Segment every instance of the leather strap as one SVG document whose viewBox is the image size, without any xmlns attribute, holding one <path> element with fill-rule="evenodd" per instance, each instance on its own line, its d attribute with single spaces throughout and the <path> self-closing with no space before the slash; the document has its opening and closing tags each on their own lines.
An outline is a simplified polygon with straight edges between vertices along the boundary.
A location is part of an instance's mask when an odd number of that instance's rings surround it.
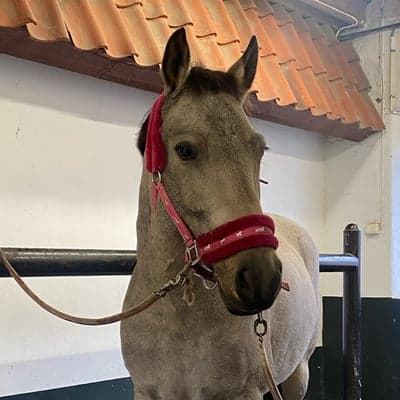
<svg viewBox="0 0 400 400">
<path fill-rule="evenodd" d="M 193 236 L 181 218 L 176 210 L 165 189 L 163 182 L 159 181 L 155 181 L 153 184 L 153 189 L 160 197 L 164 205 L 167 212 L 182 238 L 186 247 L 190 247 L 194 244 L 194 240 Z"/>
<path fill-rule="evenodd" d="M 109 316 L 97 318 L 92 318 L 80 317 L 69 314 L 55 308 L 44 301 L 35 293 L 34 293 L 17 272 L 8 260 L 3 250 L 0 247 L 0 257 L 5 267 L 23 291 L 38 305 L 51 314 L 62 319 L 76 324 L 94 326 L 111 324 L 133 316 L 144 311 L 154 303 L 162 298 L 169 292 L 183 286 L 186 282 L 186 273 L 190 266 L 186 264 L 184 267 L 174 280 L 170 280 L 158 290 L 147 296 L 144 300 L 122 312 L 114 314 Z"/>
</svg>

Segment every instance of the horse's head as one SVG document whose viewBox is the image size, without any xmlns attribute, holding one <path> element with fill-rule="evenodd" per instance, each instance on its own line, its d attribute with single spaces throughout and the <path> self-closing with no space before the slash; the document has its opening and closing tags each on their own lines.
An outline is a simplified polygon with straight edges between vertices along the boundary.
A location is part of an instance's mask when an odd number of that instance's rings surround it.
<svg viewBox="0 0 400 400">
<path fill-rule="evenodd" d="M 166 152 L 166 164 L 162 179 L 177 211 L 195 236 L 238 218 L 252 214 L 261 214 L 259 179 L 260 162 L 265 148 L 263 137 L 254 131 L 243 109 L 243 102 L 253 81 L 257 67 L 258 49 L 256 38 L 252 38 L 248 47 L 236 63 L 226 72 L 206 70 L 200 67 L 190 67 L 190 54 L 184 29 L 180 29 L 173 34 L 167 44 L 162 64 L 162 72 L 164 83 L 164 98 L 162 108 L 162 138 Z M 215 263 L 214 268 L 223 300 L 229 311 L 235 314 L 254 314 L 271 306 L 280 288 L 281 282 L 281 263 L 272 247 L 262 246 L 241 251 Z M 138 143 L 142 155 L 145 151 L 147 122 L 142 128 Z"/>
</svg>

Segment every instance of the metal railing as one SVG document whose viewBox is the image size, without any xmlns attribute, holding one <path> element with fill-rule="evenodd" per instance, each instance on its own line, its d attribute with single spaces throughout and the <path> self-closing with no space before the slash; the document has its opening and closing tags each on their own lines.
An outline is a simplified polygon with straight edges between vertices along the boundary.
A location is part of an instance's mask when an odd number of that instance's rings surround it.
<svg viewBox="0 0 400 400">
<path fill-rule="evenodd" d="M 361 244 L 361 232 L 356 224 L 348 224 L 343 233 L 343 254 L 323 254 L 319 255 L 320 272 L 343 272 L 343 329 L 342 336 L 344 380 L 344 400 L 361 400 L 361 375 L 360 371 L 361 365 L 361 305 L 360 286 L 361 264 L 360 260 Z M 28 277 L 94 276 L 117 275 L 130 275 L 136 263 L 136 252 L 125 250 L 106 250 L 23 248 L 4 248 L 5 253 L 11 263 L 21 276 Z M 0 260 L 0 277 L 10 277 Z"/>
</svg>

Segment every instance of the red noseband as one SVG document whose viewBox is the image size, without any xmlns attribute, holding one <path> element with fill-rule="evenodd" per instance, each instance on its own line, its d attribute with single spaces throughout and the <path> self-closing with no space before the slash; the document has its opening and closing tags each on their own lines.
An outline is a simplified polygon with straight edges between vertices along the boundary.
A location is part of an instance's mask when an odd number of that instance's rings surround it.
<svg viewBox="0 0 400 400">
<path fill-rule="evenodd" d="M 148 171 L 153 174 L 153 205 L 159 195 L 164 205 L 166 210 L 181 236 L 186 247 L 185 256 L 185 261 L 190 262 L 197 273 L 207 280 L 215 280 L 213 271 L 208 267 L 217 262 L 243 250 L 258 247 L 270 247 L 277 249 L 278 241 L 274 234 L 275 230 L 273 220 L 268 216 L 261 214 L 248 215 L 228 222 L 214 229 L 195 238 L 181 218 L 172 203 L 166 191 L 161 178 L 166 162 L 166 153 L 161 134 L 161 111 L 164 95 L 160 95 L 154 104 L 149 117 L 146 142 L 146 166 Z"/>
</svg>

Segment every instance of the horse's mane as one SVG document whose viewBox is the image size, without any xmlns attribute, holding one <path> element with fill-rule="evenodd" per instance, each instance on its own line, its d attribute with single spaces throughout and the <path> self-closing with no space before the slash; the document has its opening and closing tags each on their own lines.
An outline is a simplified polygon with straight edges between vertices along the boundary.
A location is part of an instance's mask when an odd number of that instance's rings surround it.
<svg viewBox="0 0 400 400">
<path fill-rule="evenodd" d="M 229 94 L 235 97 L 239 97 L 239 92 L 235 78 L 231 75 L 221 71 L 214 71 L 202 67 L 196 66 L 191 69 L 182 90 L 186 90 L 196 95 L 201 95 L 209 93 L 215 94 L 216 93 L 224 93 Z M 142 155 L 144 154 L 146 142 L 146 137 L 149 118 L 149 113 L 148 113 L 140 129 L 137 141 L 137 146 Z"/>
</svg>

